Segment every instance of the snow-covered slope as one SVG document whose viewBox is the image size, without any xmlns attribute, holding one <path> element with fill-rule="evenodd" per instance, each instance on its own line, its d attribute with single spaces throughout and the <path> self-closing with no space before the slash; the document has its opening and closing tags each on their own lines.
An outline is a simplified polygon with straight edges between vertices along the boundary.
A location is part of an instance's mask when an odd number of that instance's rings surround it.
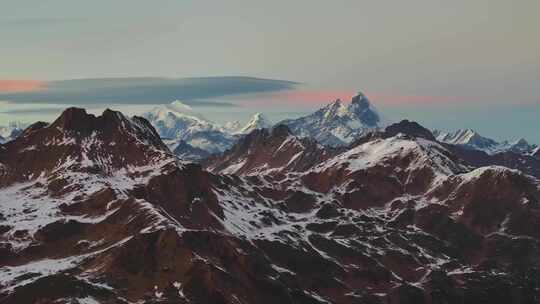
<svg viewBox="0 0 540 304">
<path fill-rule="evenodd" d="M 434 130 L 433 133 L 437 140 L 443 142 L 452 144 L 466 146 L 475 149 L 486 151 L 491 151 L 497 149 L 499 145 L 499 143 L 492 139 L 487 138 L 482 136 L 473 130 L 471 129 L 461 129 L 454 132 L 450 133 L 443 132 L 438 130 Z"/>
<path fill-rule="evenodd" d="M 343 153 L 338 155 L 314 168 L 315 171 L 320 172 L 328 170 L 336 170 L 344 169 L 350 172 L 369 169 L 370 167 L 390 164 L 397 159 L 403 159 L 407 161 L 407 166 L 404 170 L 415 171 L 424 168 L 429 168 L 437 175 L 442 175 L 447 176 L 460 171 L 460 167 L 447 157 L 451 153 L 438 144 L 434 142 L 420 138 L 411 138 L 403 134 L 399 134 L 394 137 L 388 138 L 375 139 L 352 148 Z"/>
<path fill-rule="evenodd" d="M 158 106 L 151 111 L 142 115 L 155 127 L 162 138 L 166 139 L 171 150 L 175 150 L 181 140 L 193 147 L 204 150 L 211 154 L 222 152 L 231 146 L 235 141 L 234 136 L 218 125 L 206 119 L 200 115 L 192 111 L 190 107 L 177 101 L 167 105 Z"/>
<path fill-rule="evenodd" d="M 258 129 L 262 129 L 269 128 L 273 125 L 272 124 L 266 117 L 266 116 L 261 113 L 257 113 L 252 116 L 252 117 L 246 124 L 235 133 L 242 134 L 246 134 Z"/>
<path fill-rule="evenodd" d="M 23 128 L 22 124 L 18 123 L 12 123 L 7 126 L 0 126 L 0 144 L 15 139 L 18 135 L 22 133 L 23 129 Z"/>
<path fill-rule="evenodd" d="M 455 145 L 464 146 L 462 147 L 483 151 L 490 154 L 509 151 L 522 154 L 530 154 L 536 147 L 536 145 L 532 145 L 522 138 L 512 142 L 506 141 L 498 142 L 492 139 L 482 136 L 477 132 L 471 129 L 460 129 L 454 132 L 444 132 L 439 130 L 435 130 L 432 132 L 438 141 Z"/>
<path fill-rule="evenodd" d="M 238 131 L 242 128 L 242 125 L 240 121 L 236 120 L 234 121 L 230 121 L 225 123 L 223 126 L 224 129 L 231 133 L 234 133 Z"/>
<path fill-rule="evenodd" d="M 367 131 L 378 129 L 383 123 L 380 115 L 363 94 L 359 93 L 358 95 L 352 98 L 351 103 L 346 104 L 340 100 L 337 100 L 320 109 L 314 113 L 297 119 L 285 120 L 279 123 L 286 125 L 290 128 L 295 135 L 302 137 L 311 137 L 324 144 L 332 146 L 338 146 L 348 144 L 363 134 Z"/>
</svg>

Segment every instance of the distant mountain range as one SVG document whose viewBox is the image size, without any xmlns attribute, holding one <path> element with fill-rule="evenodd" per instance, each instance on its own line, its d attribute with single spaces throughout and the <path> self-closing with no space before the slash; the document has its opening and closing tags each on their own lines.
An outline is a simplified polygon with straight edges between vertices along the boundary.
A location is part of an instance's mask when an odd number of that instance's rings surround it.
<svg viewBox="0 0 540 304">
<path fill-rule="evenodd" d="M 244 125 L 237 121 L 233 121 L 220 125 L 204 118 L 201 114 L 194 112 L 192 108 L 178 101 L 166 105 L 159 106 L 144 115 L 152 124 L 174 153 L 182 157 L 193 161 L 202 160 L 210 155 L 222 153 L 233 146 L 241 137 L 255 130 L 269 128 L 273 125 L 262 113 L 257 113 Z M 379 113 L 364 94 L 360 93 L 346 103 L 338 99 L 321 108 L 313 113 L 296 119 L 286 119 L 275 125 L 285 125 L 296 136 L 300 138 L 310 138 L 323 145 L 334 147 L 342 147 L 350 144 L 367 133 L 383 130 L 390 122 Z M 467 149 L 483 151 L 491 155 L 506 152 L 512 152 L 524 155 L 538 154 L 537 145 L 529 144 L 524 138 L 513 142 L 506 141 L 500 142 L 482 136 L 473 130 L 469 129 L 461 129 L 454 132 L 432 131 L 433 136 L 440 142 L 460 146 Z"/>
<path fill-rule="evenodd" d="M 171 104 L 157 107 L 143 116 L 149 120 L 175 153 L 191 159 L 201 159 L 209 155 L 223 152 L 232 146 L 241 136 L 258 129 L 270 128 L 273 124 L 261 113 L 257 113 L 243 126 L 237 121 L 229 122 L 222 126 L 208 120 L 196 113 L 188 106 L 176 101 Z M 285 120 L 278 123 L 289 127 L 296 136 L 303 137 L 310 137 L 325 145 L 332 146 L 341 146 L 349 144 L 357 138 L 369 131 L 377 130 L 384 125 L 381 116 L 364 95 L 360 93 L 347 104 L 340 100 L 336 100 L 312 114 L 297 119 Z"/>
</svg>

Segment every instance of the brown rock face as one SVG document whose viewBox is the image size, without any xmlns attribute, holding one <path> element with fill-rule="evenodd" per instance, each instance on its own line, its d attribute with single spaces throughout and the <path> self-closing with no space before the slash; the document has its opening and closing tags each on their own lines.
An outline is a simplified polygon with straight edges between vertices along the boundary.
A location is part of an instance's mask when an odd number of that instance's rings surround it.
<svg viewBox="0 0 540 304">
<path fill-rule="evenodd" d="M 434 141 L 420 125 L 405 121 L 382 133 L 374 133 L 341 150 L 325 148 L 312 141 L 293 137 L 285 126 L 268 131 L 258 130 L 248 135 L 224 155 L 208 160 L 205 167 L 182 162 L 171 155 L 150 125 L 141 118 L 127 118 L 118 112 L 106 111 L 98 118 L 80 109 L 69 109 L 51 125 L 36 124 L 26 129 L 19 138 L 0 148 L 0 303 L 306 303 L 536 303 L 540 295 L 540 236 L 536 228 L 540 222 L 540 181 L 518 171 L 501 167 L 473 168 L 464 166 L 461 157 Z"/>
<path fill-rule="evenodd" d="M 145 200 L 156 206 L 160 206 L 185 227 L 201 229 L 218 229 L 222 227 L 218 219 L 223 218 L 223 212 L 215 195 L 212 191 L 211 177 L 210 174 L 202 170 L 200 166 L 196 164 L 190 164 L 182 168 L 174 168 L 170 171 L 158 176 L 151 178 L 148 183 L 143 189 L 137 188 L 134 193 L 137 198 Z"/>
<path fill-rule="evenodd" d="M 308 139 L 300 139 L 294 136 L 286 126 L 279 125 L 270 130 L 264 129 L 255 130 L 238 141 L 239 142 L 223 155 L 210 158 L 204 162 L 205 167 L 210 171 L 215 172 L 225 172 L 231 174 L 257 174 L 265 172 L 275 175 L 290 172 L 300 172 L 304 171 L 335 154 L 339 150 L 326 148 L 312 140 Z"/>
</svg>

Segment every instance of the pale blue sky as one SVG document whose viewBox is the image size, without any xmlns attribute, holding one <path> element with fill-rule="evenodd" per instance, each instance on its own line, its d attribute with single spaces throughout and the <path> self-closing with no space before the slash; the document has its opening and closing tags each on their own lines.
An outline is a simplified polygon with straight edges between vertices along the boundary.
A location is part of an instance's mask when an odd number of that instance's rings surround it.
<svg viewBox="0 0 540 304">
<path fill-rule="evenodd" d="M 62 79 L 147 76 L 170 77 L 188 77 L 236 75 L 288 80 L 301 82 L 316 90 L 339 91 L 368 91 L 379 108 L 397 117 L 406 116 L 432 127 L 447 129 L 471 127 L 496 138 L 510 138 L 522 135 L 540 144 L 540 122 L 532 116 L 540 112 L 540 41 L 538 37 L 540 0 L 487 0 L 335 1 L 312 0 L 274 1 L 93 0 L 89 1 L 55 0 L 46 1 L 24 0 L 3 0 L 0 13 L 0 79 L 58 80 Z M 12 119 L 28 119 L 32 116 L 0 114 L 0 122 Z M 251 112 L 250 106 L 243 102 L 244 108 L 239 112 Z M 5 110 L 13 105 L 0 103 L 0 111 Z M 312 109 L 321 103 L 313 102 Z"/>
</svg>

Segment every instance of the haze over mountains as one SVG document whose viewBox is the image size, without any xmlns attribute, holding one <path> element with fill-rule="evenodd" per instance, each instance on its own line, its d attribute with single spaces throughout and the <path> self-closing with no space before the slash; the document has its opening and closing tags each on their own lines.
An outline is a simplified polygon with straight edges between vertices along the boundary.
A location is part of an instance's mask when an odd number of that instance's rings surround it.
<svg viewBox="0 0 540 304">
<path fill-rule="evenodd" d="M 205 159 L 200 166 L 175 156 L 148 120 L 109 110 L 96 117 L 81 109 L 69 108 L 51 124 L 34 123 L 14 140 L 0 146 L 0 263 L 0 303 L 33 303 L 39 301 L 63 303 L 377 303 L 533 303 L 540 294 L 540 235 L 535 227 L 540 223 L 540 172 L 530 168 L 526 172 L 495 164 L 498 156 L 457 145 L 438 142 L 429 130 L 408 120 L 364 132 L 347 145 L 335 147 L 324 145 L 309 137 L 300 137 L 284 124 L 243 134 L 227 151 Z M 179 116 L 168 108 L 153 112 L 164 132 L 180 121 L 199 127 L 213 125 L 201 118 Z M 333 111 L 340 122 L 327 129 L 331 132 L 354 121 L 348 112 Z M 505 151 L 503 161 L 518 157 L 537 158 Z M 485 164 L 477 166 L 478 155 Z"/>
</svg>

